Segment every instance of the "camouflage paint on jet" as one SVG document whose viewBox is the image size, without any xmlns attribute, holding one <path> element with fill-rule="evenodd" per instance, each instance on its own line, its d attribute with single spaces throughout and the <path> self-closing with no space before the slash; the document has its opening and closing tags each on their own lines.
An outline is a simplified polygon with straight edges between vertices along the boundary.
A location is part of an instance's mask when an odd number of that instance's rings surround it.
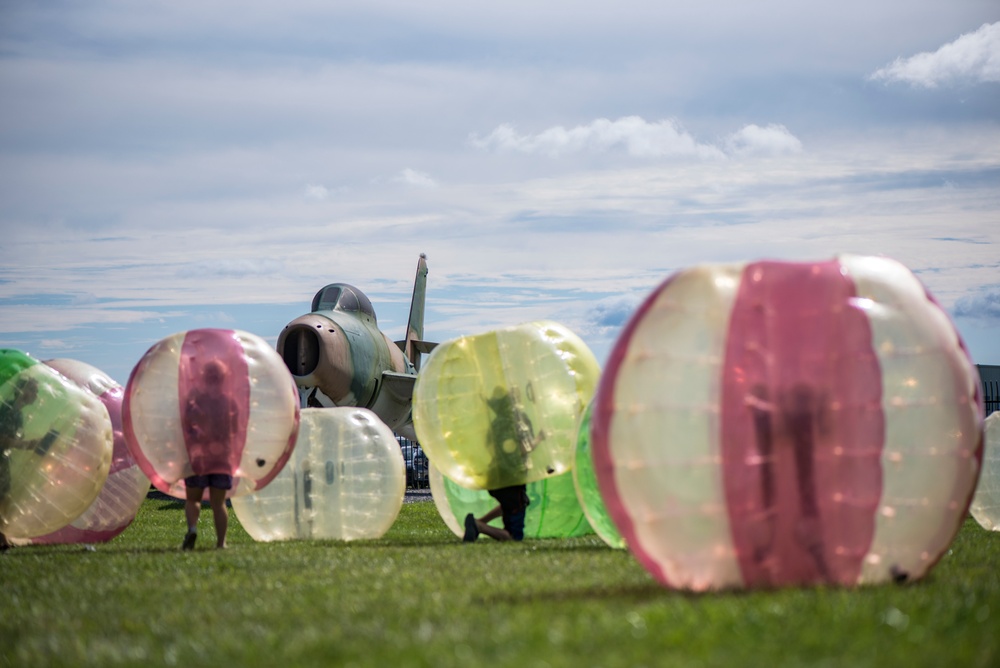
<svg viewBox="0 0 1000 668">
<path fill-rule="evenodd" d="M 333 283 L 322 288 L 313 299 L 311 313 L 299 317 L 287 325 L 278 337 L 277 348 L 300 390 L 303 407 L 359 406 L 370 409 L 398 434 L 415 440 L 411 414 L 413 384 L 420 366 L 420 354 L 429 352 L 436 345 L 422 341 L 427 268 L 425 255 L 421 253 L 417 267 L 406 336 L 402 341 L 392 342 L 378 327 L 375 312 L 369 299 L 360 289 L 345 283 Z"/>
</svg>

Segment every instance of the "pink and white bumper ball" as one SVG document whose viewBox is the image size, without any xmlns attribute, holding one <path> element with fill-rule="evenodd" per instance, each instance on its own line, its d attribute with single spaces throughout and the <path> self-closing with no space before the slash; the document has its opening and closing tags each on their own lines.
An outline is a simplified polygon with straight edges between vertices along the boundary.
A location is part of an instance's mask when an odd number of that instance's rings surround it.
<svg viewBox="0 0 1000 668">
<path fill-rule="evenodd" d="M 99 369 L 80 361 L 69 359 L 52 359 L 44 363 L 98 398 L 107 410 L 112 425 L 113 447 L 109 474 L 98 496 L 82 515 L 62 529 L 30 540 L 31 544 L 62 544 L 106 542 L 123 532 L 133 521 L 148 491 L 150 482 L 128 450 L 122 430 L 122 404 L 124 388 Z"/>
<path fill-rule="evenodd" d="M 910 271 L 895 261 L 879 257 L 841 256 L 830 261 L 803 263 L 764 261 L 742 264 L 697 266 L 672 275 L 634 313 L 611 352 L 595 398 L 592 432 L 595 473 L 607 509 L 634 556 L 665 586 L 692 591 L 828 584 L 847 586 L 922 578 L 952 542 L 967 512 L 981 462 L 983 408 L 977 372 L 949 318 Z"/>
<path fill-rule="evenodd" d="M 258 336 L 238 330 L 198 329 L 166 337 L 149 349 L 133 370 L 126 387 L 123 408 L 123 425 L 128 448 L 156 489 L 179 498 L 185 498 L 185 478 L 194 475 L 223 474 L 235 477 L 229 496 L 251 493 L 265 486 L 281 471 L 294 446 L 299 426 L 298 394 L 291 376 L 277 352 Z"/>
<path fill-rule="evenodd" d="M 51 368 L 23 352 L 11 349 L 0 349 L 0 529 L 12 542 L 44 535 L 64 527 L 81 515 L 96 499 L 107 477 L 111 462 L 113 438 L 111 421 L 105 408 L 98 398 Z"/>
</svg>

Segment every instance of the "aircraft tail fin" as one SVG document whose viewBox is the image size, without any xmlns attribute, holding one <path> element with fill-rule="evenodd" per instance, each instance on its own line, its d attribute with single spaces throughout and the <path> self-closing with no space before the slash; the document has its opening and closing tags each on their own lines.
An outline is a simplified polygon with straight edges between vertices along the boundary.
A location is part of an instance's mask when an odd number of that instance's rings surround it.
<svg viewBox="0 0 1000 668">
<path fill-rule="evenodd" d="M 427 274 L 428 272 L 425 253 L 421 253 L 418 261 L 405 340 L 403 350 L 406 357 L 419 371 L 421 352 L 427 351 L 423 341 L 424 313 Z"/>
</svg>

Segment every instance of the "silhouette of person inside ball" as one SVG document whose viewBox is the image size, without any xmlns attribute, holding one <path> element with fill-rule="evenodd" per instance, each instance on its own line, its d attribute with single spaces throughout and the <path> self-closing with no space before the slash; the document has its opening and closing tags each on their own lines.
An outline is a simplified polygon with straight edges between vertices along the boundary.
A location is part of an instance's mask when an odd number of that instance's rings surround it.
<svg viewBox="0 0 1000 668">
<path fill-rule="evenodd" d="M 228 526 L 227 493 L 233 487 L 233 477 L 229 472 L 221 473 L 210 469 L 218 469 L 217 462 L 229 452 L 234 435 L 238 432 L 240 415 L 237 403 L 226 391 L 225 382 L 229 372 L 224 362 L 214 358 L 202 367 L 199 382 L 189 394 L 185 405 L 184 422 L 185 437 L 191 454 L 191 465 L 196 474 L 185 478 L 186 495 L 185 512 L 188 529 L 182 544 L 184 550 L 193 550 L 197 536 L 197 526 L 205 490 L 209 489 L 209 502 L 213 513 L 218 549 L 224 548 Z"/>
<path fill-rule="evenodd" d="M 764 523 L 755 534 L 755 546 L 753 557 L 754 561 L 776 568 L 774 553 L 778 530 L 776 524 L 786 516 L 793 522 L 795 539 L 810 556 L 818 573 L 826 579 L 830 575 L 823 548 L 821 518 L 816 485 L 815 458 L 819 443 L 829 431 L 829 401 L 823 393 L 805 384 L 799 383 L 787 388 L 779 388 L 775 402 L 771 400 L 768 388 L 761 384 L 753 387 L 747 402 L 752 415 L 757 450 L 760 458 L 760 496 L 763 508 L 767 513 Z M 778 494 L 779 485 L 778 460 L 783 457 L 789 458 L 793 464 L 796 504 L 779 503 Z"/>
<path fill-rule="evenodd" d="M 525 472 L 532 466 L 528 455 L 547 437 L 543 429 L 536 435 L 529 416 L 520 400 L 520 394 L 516 387 L 508 391 L 497 385 L 491 397 L 484 399 L 493 415 L 487 438 L 487 445 L 494 452 L 493 469 L 506 472 L 514 471 Z M 481 533 L 500 541 L 523 540 L 525 515 L 530 500 L 526 492 L 526 483 L 486 490 L 499 504 L 478 519 L 470 512 L 465 519 L 464 542 L 474 542 Z M 488 523 L 498 517 L 503 517 L 503 529 L 493 527 Z M 533 397 L 530 383 L 525 391 L 530 401 Z"/>
<path fill-rule="evenodd" d="M 527 471 L 532 466 L 528 456 L 546 437 L 544 430 L 536 435 L 530 418 L 520 400 L 520 393 L 516 387 L 506 390 L 498 385 L 494 390 L 492 396 L 484 399 L 493 415 L 487 437 L 487 447 L 494 453 L 493 468 L 501 470 Z M 526 390 L 530 401 L 532 398 L 532 389 L 530 384 Z"/>
<path fill-rule="evenodd" d="M 31 451 L 39 457 L 44 457 L 48 452 L 58 437 L 58 431 L 50 430 L 40 439 L 29 439 L 24 436 L 25 410 L 38 399 L 38 382 L 32 378 L 23 378 L 17 382 L 10 402 L 0 400 L 0 506 L 4 503 L 12 488 L 11 467 L 11 456 L 14 450 Z M 5 535 L 0 531 L 0 550 L 5 550 L 10 546 Z"/>
</svg>

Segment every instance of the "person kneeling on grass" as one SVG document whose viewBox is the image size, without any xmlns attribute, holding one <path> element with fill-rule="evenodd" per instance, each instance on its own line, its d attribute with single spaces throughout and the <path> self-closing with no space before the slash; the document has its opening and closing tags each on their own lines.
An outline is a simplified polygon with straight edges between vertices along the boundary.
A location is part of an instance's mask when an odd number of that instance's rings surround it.
<svg viewBox="0 0 1000 668">
<path fill-rule="evenodd" d="M 480 534 L 484 534 L 499 541 L 523 541 L 526 509 L 530 502 L 529 498 L 526 493 L 526 485 L 522 484 L 487 491 L 491 496 L 497 500 L 499 505 L 478 519 L 471 513 L 466 516 L 463 542 L 474 542 Z M 503 519 L 503 529 L 487 524 L 501 515 Z"/>
<path fill-rule="evenodd" d="M 182 550 L 193 550 L 197 536 L 197 527 L 205 488 L 209 488 L 209 499 L 213 514 L 217 540 L 216 549 L 222 549 L 226 547 L 225 539 L 228 527 L 228 513 L 226 505 L 226 499 L 227 491 L 232 488 L 234 478 L 230 475 L 216 474 L 192 476 L 185 478 L 186 492 L 185 514 L 187 519 L 188 529 L 182 544 Z"/>
</svg>

